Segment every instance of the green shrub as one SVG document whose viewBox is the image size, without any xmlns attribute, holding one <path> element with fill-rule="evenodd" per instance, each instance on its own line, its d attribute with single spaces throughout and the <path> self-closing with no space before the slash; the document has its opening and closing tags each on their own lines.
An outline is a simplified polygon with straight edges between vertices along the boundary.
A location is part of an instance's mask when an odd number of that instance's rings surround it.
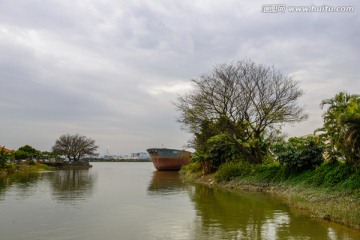
<svg viewBox="0 0 360 240">
<path fill-rule="evenodd" d="M 311 136 L 306 138 L 291 138 L 287 141 L 279 141 L 272 145 L 272 150 L 276 158 L 280 164 L 285 165 L 287 169 L 293 172 L 300 172 L 304 170 L 312 169 L 320 165 L 324 161 L 323 157 L 323 153 L 324 147 L 322 143 L 318 141 L 316 137 Z"/>
<path fill-rule="evenodd" d="M 229 141 L 225 134 L 220 134 L 210 138 L 207 143 L 209 147 L 207 153 L 209 162 L 211 163 L 211 168 L 212 166 L 213 170 L 217 170 L 220 166 L 222 164 L 228 161 L 233 160 L 237 157 L 236 152 L 237 151 L 233 143 Z"/>
<path fill-rule="evenodd" d="M 0 168 L 4 168 L 6 165 L 8 159 L 10 158 L 10 154 L 5 151 L 5 147 L 1 147 L 0 145 Z"/>
<path fill-rule="evenodd" d="M 246 162 L 225 162 L 227 163 L 222 164 L 215 174 L 215 180 L 218 182 L 229 181 L 237 177 L 244 176 L 251 174 L 254 170 L 254 165 L 252 165 Z"/>
<path fill-rule="evenodd" d="M 336 188 L 340 190 L 352 190 L 360 187 L 360 172 L 357 172 L 353 167 L 348 164 L 339 162 L 333 162 L 329 163 L 325 163 L 313 170 L 309 170 L 304 172 L 296 177 L 299 182 L 306 184 L 310 186 L 319 187 L 332 188 Z"/>
<path fill-rule="evenodd" d="M 8 173 L 12 173 L 16 171 L 16 164 L 12 163 L 7 163 L 5 167 L 7 172 Z"/>
<path fill-rule="evenodd" d="M 349 165 L 345 164 L 338 164 L 338 166 L 337 166 L 332 169 L 325 175 L 324 180 L 324 185 L 327 186 L 331 187 L 334 186 L 339 183 L 342 182 L 348 178 L 352 175 L 352 169 Z"/>
<path fill-rule="evenodd" d="M 240 159 L 241 155 L 238 150 L 234 145 L 234 143 L 230 142 L 228 138 L 225 134 L 220 134 L 213 136 L 208 139 L 205 145 L 202 149 L 197 149 L 195 153 L 193 154 L 192 158 L 192 162 L 200 162 L 202 171 L 206 174 L 212 173 L 216 171 L 220 166 L 222 164 L 228 161 L 233 161 L 236 159 Z"/>
<path fill-rule="evenodd" d="M 208 159 L 208 155 L 201 151 L 202 150 L 198 150 L 193 154 L 192 155 L 191 162 L 194 163 L 196 163 L 196 166 L 199 166 L 199 172 L 200 170 L 205 174 L 207 174 L 213 172 L 210 161 Z M 191 166 L 190 164 L 189 169 Z"/>
<path fill-rule="evenodd" d="M 344 181 L 339 184 L 339 187 L 346 190 L 351 190 L 360 189 L 360 171 L 357 171 L 352 174 Z"/>
<path fill-rule="evenodd" d="M 256 172 L 254 176 L 257 179 L 263 181 L 275 182 L 279 182 L 286 179 L 289 175 L 287 174 L 286 169 L 284 166 L 280 165 L 277 163 L 274 163 L 270 164 L 264 164 L 256 166 Z"/>
<path fill-rule="evenodd" d="M 182 168 L 185 172 L 196 173 L 201 171 L 201 162 L 197 161 L 198 162 L 191 162 L 188 164 L 182 167 Z"/>
<path fill-rule="evenodd" d="M 337 166 L 337 162 L 334 162 L 330 163 L 326 163 L 321 165 L 314 170 L 309 173 L 309 177 L 306 178 L 305 181 L 308 184 L 312 186 L 322 186 L 320 185 L 324 184 L 324 179 L 327 174 L 334 168 Z"/>
</svg>

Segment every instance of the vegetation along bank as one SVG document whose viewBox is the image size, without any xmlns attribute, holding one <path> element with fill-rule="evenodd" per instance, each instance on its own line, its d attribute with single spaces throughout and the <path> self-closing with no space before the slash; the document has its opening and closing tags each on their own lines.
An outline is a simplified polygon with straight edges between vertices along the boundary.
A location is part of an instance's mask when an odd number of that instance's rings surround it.
<svg viewBox="0 0 360 240">
<path fill-rule="evenodd" d="M 245 163 L 237 162 L 239 163 L 226 163 L 214 174 L 210 174 L 204 175 L 197 163 L 192 163 L 183 169 L 182 172 L 188 180 L 194 181 L 214 187 L 224 188 L 233 191 L 243 190 L 250 191 L 258 191 L 270 194 L 289 204 L 290 206 L 307 211 L 313 217 L 332 221 L 360 230 L 360 189 L 359 191 L 360 176 L 359 172 L 355 172 L 344 164 L 324 164 L 313 170 L 308 170 L 298 174 L 292 174 L 287 172 L 284 166 L 277 164 L 264 164 L 256 166 L 250 166 Z"/>
<path fill-rule="evenodd" d="M 333 97 L 322 101 L 319 105 L 326 110 L 323 115 L 323 126 L 306 136 L 287 139 L 282 130 L 283 124 L 300 122 L 308 117 L 298 102 L 303 93 L 294 79 L 286 76 L 272 67 L 257 64 L 248 59 L 234 63 L 218 65 L 212 71 L 193 80 L 194 86 L 193 91 L 179 97 L 176 105 L 180 115 L 179 122 L 194 136 L 189 145 L 195 149 L 191 163 L 182 169 L 185 176 L 197 176 L 197 180 L 211 185 L 235 189 L 243 189 L 268 192 L 280 197 L 292 205 L 309 211 L 313 216 L 337 222 L 360 230 L 360 95 L 340 92 Z"/>
<path fill-rule="evenodd" d="M 92 167 L 89 163 L 89 158 L 95 155 L 98 147 L 93 139 L 77 134 L 73 135 L 67 134 L 59 137 L 52 148 L 52 152 L 45 151 L 43 152 L 36 149 L 29 145 L 22 146 L 16 151 L 5 148 L 5 146 L 0 146 L 0 175 L 4 175 L 22 171 L 37 171 L 59 169 L 67 169 L 71 168 L 78 169 L 86 169 Z"/>
</svg>

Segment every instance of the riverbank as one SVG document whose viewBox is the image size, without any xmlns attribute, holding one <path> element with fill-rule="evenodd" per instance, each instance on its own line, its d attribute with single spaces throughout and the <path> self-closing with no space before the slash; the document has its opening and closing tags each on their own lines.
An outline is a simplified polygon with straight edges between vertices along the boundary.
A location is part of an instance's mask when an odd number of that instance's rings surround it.
<svg viewBox="0 0 360 240">
<path fill-rule="evenodd" d="M 78 161 L 76 162 L 54 162 L 44 163 L 48 166 L 58 170 L 69 169 L 87 169 L 92 168 L 92 165 L 88 162 L 90 161 Z"/>
<path fill-rule="evenodd" d="M 22 172 L 28 172 L 45 171 L 49 171 L 54 170 L 54 168 L 45 164 L 35 162 L 35 163 L 30 164 L 28 163 L 15 163 L 7 164 L 5 167 L 5 168 L 0 169 L 0 176 L 4 176 L 15 173 Z"/>
<path fill-rule="evenodd" d="M 218 181 L 215 174 L 204 175 L 184 170 L 182 170 L 182 174 L 185 180 L 207 185 L 210 187 L 226 189 L 232 191 L 250 191 L 263 192 L 271 195 L 290 205 L 292 207 L 303 210 L 312 217 L 334 222 L 338 223 L 343 225 L 360 231 L 360 191 L 359 189 L 351 191 L 341 190 L 328 187 L 315 187 L 305 183 L 306 182 L 292 181 L 282 181 L 278 182 L 272 181 L 260 180 L 255 177 L 243 176 L 245 177 L 237 177 L 228 181 Z"/>
<path fill-rule="evenodd" d="M 90 161 L 80 161 L 76 162 L 50 162 L 46 163 L 30 162 L 12 163 L 8 163 L 5 167 L 0 169 L 0 176 L 5 176 L 9 174 L 21 172 L 42 171 L 64 170 L 65 169 L 87 169 L 92 168 L 92 165 L 88 162 Z"/>
</svg>

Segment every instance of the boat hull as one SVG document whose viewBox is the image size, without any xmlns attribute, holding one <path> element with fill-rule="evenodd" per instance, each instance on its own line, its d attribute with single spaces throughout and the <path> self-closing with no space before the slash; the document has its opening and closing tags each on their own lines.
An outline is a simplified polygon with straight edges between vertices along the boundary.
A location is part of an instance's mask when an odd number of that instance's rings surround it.
<svg viewBox="0 0 360 240">
<path fill-rule="evenodd" d="M 188 164 L 191 157 L 191 152 L 190 152 L 183 150 L 170 149 L 162 148 L 150 148 L 152 149 L 147 149 L 152 161 L 155 168 L 160 171 L 173 171 L 180 170 L 180 168 L 184 165 Z"/>
</svg>

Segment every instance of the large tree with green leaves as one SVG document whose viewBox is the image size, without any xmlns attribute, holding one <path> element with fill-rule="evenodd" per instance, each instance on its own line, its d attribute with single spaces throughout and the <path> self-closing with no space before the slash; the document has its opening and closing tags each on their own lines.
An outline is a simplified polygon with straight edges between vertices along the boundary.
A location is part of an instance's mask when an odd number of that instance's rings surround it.
<svg viewBox="0 0 360 240">
<path fill-rule="evenodd" d="M 262 145 L 264 139 L 269 137 L 286 123 L 292 123 L 304 120 L 307 116 L 297 102 L 299 98 L 303 95 L 303 91 L 298 87 L 298 82 L 291 77 L 285 76 L 273 67 L 257 64 L 249 60 L 244 60 L 236 63 L 224 64 L 218 65 L 209 73 L 192 80 L 194 86 L 192 91 L 184 95 L 178 97 L 176 105 L 181 115 L 178 120 L 185 128 L 196 136 L 204 137 L 203 131 L 213 134 L 225 134 L 228 138 L 244 156 L 251 163 L 261 163 L 263 158 Z M 196 145 L 196 138 L 194 148 L 201 147 Z M 208 126 L 212 126 L 210 131 Z"/>
<path fill-rule="evenodd" d="M 55 144 L 52 148 L 52 151 L 57 154 L 66 156 L 69 160 L 72 159 L 75 161 L 79 161 L 82 157 L 86 156 L 90 156 L 94 155 L 98 147 L 95 143 L 95 140 L 92 139 L 78 134 L 74 135 L 67 134 L 61 136 L 56 140 Z"/>
</svg>

